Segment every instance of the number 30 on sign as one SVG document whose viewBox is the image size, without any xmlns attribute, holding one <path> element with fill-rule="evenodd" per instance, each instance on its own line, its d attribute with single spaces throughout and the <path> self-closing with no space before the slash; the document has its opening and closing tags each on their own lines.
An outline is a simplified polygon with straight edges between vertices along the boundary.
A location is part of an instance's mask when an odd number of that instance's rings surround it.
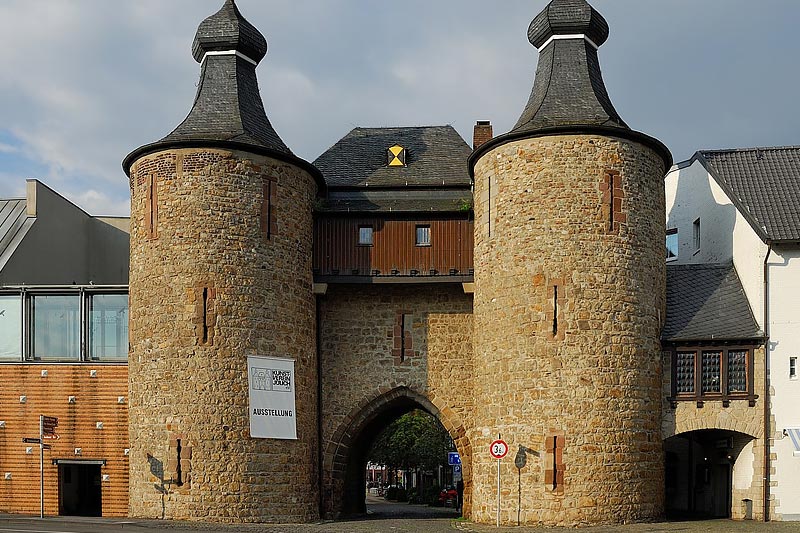
<svg viewBox="0 0 800 533">
<path fill-rule="evenodd" d="M 503 458 L 508 452 L 508 446 L 505 441 L 499 439 L 492 442 L 490 446 L 490 453 L 492 457 L 499 460 Z"/>
</svg>

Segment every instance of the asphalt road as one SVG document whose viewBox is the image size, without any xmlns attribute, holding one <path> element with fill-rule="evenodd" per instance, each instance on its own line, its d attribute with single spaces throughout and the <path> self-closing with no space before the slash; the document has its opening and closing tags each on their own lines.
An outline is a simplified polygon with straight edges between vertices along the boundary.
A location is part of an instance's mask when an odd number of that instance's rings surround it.
<svg viewBox="0 0 800 533">
<path fill-rule="evenodd" d="M 0 533 L 147 533 L 189 531 L 200 533 L 230 533 L 234 532 L 275 533 L 451 533 L 459 531 L 474 533 L 557 533 L 577 530 L 530 528 L 498 528 L 488 525 L 478 525 L 455 518 L 455 510 L 384 502 L 373 498 L 368 501 L 368 516 L 357 520 L 291 525 L 218 525 L 189 522 L 112 519 L 52 518 L 41 519 L 0 514 Z M 671 522 L 579 529 L 580 533 L 767 533 L 800 533 L 800 522 L 735 522 L 727 520 L 712 520 L 691 522 Z"/>
</svg>

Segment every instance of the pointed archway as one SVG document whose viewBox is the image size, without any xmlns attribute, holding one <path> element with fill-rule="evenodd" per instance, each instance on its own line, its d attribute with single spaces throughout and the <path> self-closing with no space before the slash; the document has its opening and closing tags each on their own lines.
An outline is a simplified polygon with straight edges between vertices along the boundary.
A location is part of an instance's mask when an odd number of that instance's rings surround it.
<svg viewBox="0 0 800 533">
<path fill-rule="evenodd" d="M 462 458 L 462 473 L 465 487 L 464 498 L 464 515 L 468 516 L 471 498 L 470 458 L 471 450 L 465 428 L 459 417 L 448 407 L 438 405 L 424 395 L 408 387 L 400 387 L 379 394 L 352 411 L 339 426 L 331 438 L 326 442 L 323 462 L 324 480 L 324 507 L 326 516 L 330 518 L 366 513 L 365 494 L 365 476 L 366 456 L 374 440 L 386 426 L 404 414 L 417 409 L 423 410 L 436 417 L 452 438 Z"/>
</svg>

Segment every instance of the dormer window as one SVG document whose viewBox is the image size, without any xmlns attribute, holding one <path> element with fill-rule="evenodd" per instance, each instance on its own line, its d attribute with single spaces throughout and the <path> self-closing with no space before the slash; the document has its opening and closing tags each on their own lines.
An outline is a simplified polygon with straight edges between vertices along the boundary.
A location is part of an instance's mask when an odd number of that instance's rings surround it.
<svg viewBox="0 0 800 533">
<path fill-rule="evenodd" d="M 388 149 L 388 166 L 393 167 L 406 167 L 406 149 L 399 145 L 394 145 Z"/>
</svg>

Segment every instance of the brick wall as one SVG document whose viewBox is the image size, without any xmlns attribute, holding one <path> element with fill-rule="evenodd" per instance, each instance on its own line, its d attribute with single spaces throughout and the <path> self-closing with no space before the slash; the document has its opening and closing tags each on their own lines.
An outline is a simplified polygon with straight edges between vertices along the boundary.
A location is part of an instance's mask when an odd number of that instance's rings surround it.
<svg viewBox="0 0 800 533">
<path fill-rule="evenodd" d="M 39 437 L 39 414 L 59 418 L 56 432 L 61 438 L 48 441 L 53 449 L 45 451 L 45 515 L 59 515 L 58 467 L 52 460 L 105 460 L 100 473 L 109 477 L 101 482 L 103 517 L 126 517 L 128 509 L 128 396 L 128 365 L 52 364 L 2 364 L 0 369 L 0 420 L 5 424 L 0 429 L 0 512 L 39 515 L 40 506 L 39 445 L 22 443 L 22 437 Z M 76 455 L 75 448 L 81 448 L 81 455 Z"/>
<path fill-rule="evenodd" d="M 475 165 L 476 228 L 475 279 L 475 426 L 469 436 L 473 449 L 473 519 L 482 522 L 496 521 L 496 463 L 485 450 L 498 433 L 510 444 L 512 459 L 502 462 L 501 476 L 506 487 L 501 523 L 517 524 L 517 474 L 512 455 L 521 445 L 535 452 L 521 472 L 521 521 L 528 524 L 581 525 L 646 520 L 662 515 L 664 472 L 661 433 L 661 364 L 659 339 L 665 302 L 663 162 L 651 149 L 620 139 L 586 135 L 564 135 L 509 142 L 486 153 Z M 563 450 L 548 442 L 547 436 L 563 438 Z"/>
</svg>

